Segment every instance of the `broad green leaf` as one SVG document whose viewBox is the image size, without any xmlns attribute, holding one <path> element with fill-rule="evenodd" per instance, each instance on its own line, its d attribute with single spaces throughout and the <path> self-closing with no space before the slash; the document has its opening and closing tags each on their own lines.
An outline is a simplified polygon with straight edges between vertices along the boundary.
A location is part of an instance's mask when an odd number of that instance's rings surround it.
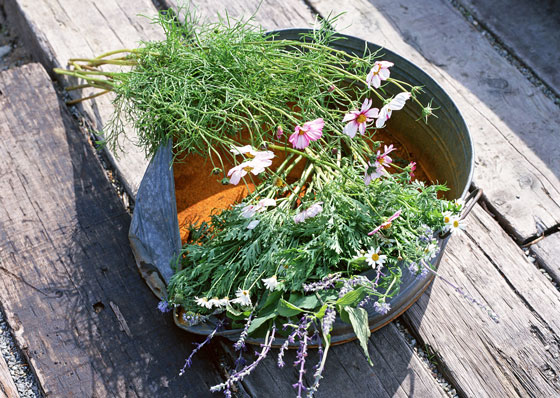
<svg viewBox="0 0 560 398">
<path fill-rule="evenodd" d="M 328 307 L 327 303 L 326 305 L 325 303 L 320 309 L 319 311 L 314 314 L 314 316 L 318 318 L 318 319 L 322 319 L 324 317 L 326 310 Z"/>
<path fill-rule="evenodd" d="M 300 297 L 293 301 L 291 297 L 290 298 L 289 302 L 291 302 L 296 306 L 300 308 L 312 310 L 320 306 L 320 302 L 318 298 L 314 295 L 310 296 L 305 296 L 301 295 Z"/>
<path fill-rule="evenodd" d="M 280 299 L 277 310 L 278 314 L 285 317 L 290 317 L 298 314 L 302 312 L 304 312 L 304 310 L 283 299 Z"/>
<path fill-rule="evenodd" d="M 352 306 L 356 304 L 360 301 L 362 300 L 365 295 L 364 289 L 365 288 L 361 287 L 359 288 L 351 291 L 347 293 L 336 301 L 336 304 L 342 306 Z"/>
<path fill-rule="evenodd" d="M 277 304 L 278 306 L 278 301 L 282 294 L 282 291 L 280 291 L 276 290 L 271 292 L 269 291 L 266 299 L 262 307 L 261 306 L 262 310 L 264 310 L 270 307 L 276 308 Z"/>
<path fill-rule="evenodd" d="M 252 320 L 250 325 L 248 329 L 248 334 L 250 335 L 267 321 L 273 318 L 277 315 L 276 311 L 274 311 L 266 315 L 258 317 Z"/>
<path fill-rule="evenodd" d="M 368 345 L 367 347 L 368 339 L 371 334 L 369 327 L 368 320 L 368 315 L 366 310 L 362 308 L 355 308 L 346 306 L 345 309 L 348 315 L 350 322 L 363 350 L 366 357 L 370 365 L 373 366 L 368 350 Z"/>
</svg>

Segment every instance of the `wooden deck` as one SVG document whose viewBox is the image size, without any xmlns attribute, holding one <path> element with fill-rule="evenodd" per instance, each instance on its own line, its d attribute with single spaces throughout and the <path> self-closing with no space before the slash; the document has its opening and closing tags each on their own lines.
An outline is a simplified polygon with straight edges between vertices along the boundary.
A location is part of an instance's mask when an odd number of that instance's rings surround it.
<svg viewBox="0 0 560 398">
<path fill-rule="evenodd" d="M 441 264 L 441 272 L 499 315 L 500 323 L 493 323 L 483 309 L 470 304 L 440 279 L 400 318 L 421 346 L 429 345 L 436 355 L 439 369 L 461 397 L 560 397 L 560 291 L 560 113 L 559 106 L 514 66 L 478 29 L 482 25 L 518 63 L 531 59 L 525 65 L 555 93 L 560 93 L 557 51 L 547 51 L 554 41 L 538 42 L 538 37 L 557 38 L 560 27 L 553 11 L 520 13 L 532 2 L 517 0 L 519 7 L 508 7 L 500 0 L 494 10 L 478 0 L 460 0 L 461 8 L 472 13 L 475 23 L 447 0 L 433 0 L 427 8 L 412 0 L 355 0 L 347 4 L 332 0 L 265 0 L 254 18 L 268 29 L 312 26 L 315 17 L 344 12 L 338 25 L 341 31 L 383 45 L 419 65 L 437 80 L 457 104 L 467 122 L 475 144 L 476 162 L 473 186 L 484 188 L 484 199 L 469 216 L 468 234 L 451 239 Z M 0 73 L 0 303 L 14 334 L 47 397 L 210 397 L 209 386 L 223 381 L 234 359 L 229 341 L 217 340 L 204 349 L 189 372 L 179 378 L 178 372 L 197 338 L 174 327 L 170 317 L 157 312 L 157 302 L 138 273 L 126 238 L 130 217 L 108 180 L 84 131 L 62 101 L 48 75 L 54 66 L 65 66 L 69 56 L 89 56 L 119 47 L 134 47 L 139 41 L 161 38 L 163 34 L 138 14 L 154 15 L 158 10 L 150 0 L 0 0 L 9 19 L 37 62 Z M 391 324 L 371 335 L 369 347 L 376 366 L 370 368 L 355 341 L 332 349 L 318 397 L 446 397 L 446 393 L 395 324 Z M 294 368 L 278 369 L 271 357 L 237 387 L 238 397 L 293 396 Z M 133 199 L 147 162 L 129 140 L 123 144 L 128 154 L 108 154 L 121 181 Z M 208 20 L 227 10 L 231 17 L 252 15 L 260 0 L 231 0 L 227 2 L 192 1 Z M 91 129 L 102 129 L 111 114 L 110 97 L 100 97 L 78 108 Z M 0 356 L 0 398 L 18 396 Z M 176 8 L 174 0 L 158 0 L 158 7 Z M 517 35 L 503 22 L 509 18 L 517 23 Z M 532 58 L 529 43 L 536 43 L 539 58 Z"/>
</svg>

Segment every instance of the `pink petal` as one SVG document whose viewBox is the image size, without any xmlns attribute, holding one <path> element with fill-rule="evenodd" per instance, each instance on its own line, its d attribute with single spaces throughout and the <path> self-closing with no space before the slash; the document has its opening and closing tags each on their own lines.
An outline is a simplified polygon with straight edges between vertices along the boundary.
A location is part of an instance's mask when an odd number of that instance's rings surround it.
<svg viewBox="0 0 560 398">
<path fill-rule="evenodd" d="M 366 111 L 371 108 L 372 101 L 371 100 L 366 98 L 363 103 L 361 107 L 361 113 L 365 112 Z"/>
<path fill-rule="evenodd" d="M 369 118 L 375 118 L 377 117 L 379 113 L 379 109 L 377 108 L 370 108 L 365 114 L 366 117 Z"/>
<path fill-rule="evenodd" d="M 399 210 L 396 212 L 390 217 L 389 218 L 386 222 L 388 223 L 394 220 L 400 216 L 402 211 L 400 210 Z"/>
<path fill-rule="evenodd" d="M 348 135 L 350 138 L 354 138 L 356 134 L 358 127 L 358 123 L 354 121 L 352 121 L 345 126 L 344 131 L 343 129 L 344 134 Z"/>
<path fill-rule="evenodd" d="M 309 141 L 315 141 L 322 137 L 322 131 L 317 129 L 311 129 L 306 135 Z"/>
<path fill-rule="evenodd" d="M 309 146 L 310 141 L 306 133 L 302 135 L 298 135 L 296 142 L 294 146 L 297 149 L 304 149 L 308 146 Z"/>
<path fill-rule="evenodd" d="M 359 123 L 359 130 L 362 135 L 366 134 L 365 133 L 366 127 L 366 123 Z"/>
<path fill-rule="evenodd" d="M 374 75 L 371 80 L 371 85 L 375 88 L 379 88 L 381 84 L 381 80 L 378 75 Z"/>
<path fill-rule="evenodd" d="M 289 138 L 289 142 L 295 147 L 296 145 L 297 139 L 299 135 L 299 126 L 296 126 L 295 132 L 291 134 Z"/>
<path fill-rule="evenodd" d="M 380 79 L 382 80 L 386 80 L 388 79 L 390 75 L 390 71 L 387 69 L 381 69 L 378 75 L 379 75 Z"/>
<path fill-rule="evenodd" d="M 230 179 L 230 184 L 237 185 L 242 177 L 245 175 L 246 175 L 246 171 L 242 169 L 240 170 L 236 170 L 238 171 L 234 172 Z"/>
<path fill-rule="evenodd" d="M 351 112 L 345 115 L 342 122 L 344 123 L 349 121 L 354 120 L 358 117 L 359 113 L 360 112 L 355 111 L 351 111 Z"/>
<path fill-rule="evenodd" d="M 309 129 L 318 130 L 322 130 L 322 129 L 324 126 L 324 120 L 321 118 L 319 118 L 312 121 L 307 121 L 309 122 L 304 123 L 304 127 L 308 127 Z"/>
<path fill-rule="evenodd" d="M 381 225 L 375 228 L 375 229 L 368 233 L 368 236 L 371 236 L 375 234 L 380 230 L 382 226 Z"/>
<path fill-rule="evenodd" d="M 401 110 L 404 106 L 406 102 L 411 96 L 411 94 L 407 92 L 398 93 L 388 105 L 388 108 L 392 110 Z"/>
<path fill-rule="evenodd" d="M 373 73 L 373 67 L 367 75 L 366 78 L 366 82 L 368 86 L 368 89 L 371 85 L 374 74 Z"/>
<path fill-rule="evenodd" d="M 383 68 L 388 68 L 394 66 L 394 63 L 393 63 L 389 61 L 378 61 L 378 62 L 382 69 Z"/>
</svg>

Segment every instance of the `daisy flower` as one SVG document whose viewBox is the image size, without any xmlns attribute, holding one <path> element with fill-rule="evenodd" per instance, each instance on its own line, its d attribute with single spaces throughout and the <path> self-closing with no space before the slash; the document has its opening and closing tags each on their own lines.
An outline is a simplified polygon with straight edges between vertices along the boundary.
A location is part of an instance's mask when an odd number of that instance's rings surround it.
<svg viewBox="0 0 560 398">
<path fill-rule="evenodd" d="M 381 82 L 388 79 L 390 75 L 389 68 L 395 65 L 391 62 L 387 61 L 376 61 L 370 71 L 366 77 L 366 81 L 368 85 L 368 87 L 372 86 L 375 88 L 380 88 Z"/>
<path fill-rule="evenodd" d="M 387 256 L 385 255 L 379 254 L 380 250 L 379 246 L 378 248 L 373 248 L 367 253 L 366 254 L 366 260 L 370 266 L 371 265 L 374 269 L 378 266 L 382 266 L 385 262 L 387 258 Z"/>
<path fill-rule="evenodd" d="M 378 117 L 376 121 L 376 128 L 383 128 L 387 120 L 391 117 L 392 111 L 397 110 L 401 110 L 404 106 L 406 102 L 411 96 L 410 92 L 403 92 L 398 94 L 387 104 L 382 107 L 379 113 Z"/>
<path fill-rule="evenodd" d="M 205 297 L 200 298 L 196 297 L 195 300 L 196 304 L 204 308 L 211 309 L 212 307 L 212 303 Z"/>
<path fill-rule="evenodd" d="M 380 230 L 382 229 L 386 229 L 390 228 L 392 221 L 393 221 L 400 216 L 402 211 L 398 210 L 384 222 L 377 227 L 375 229 L 368 233 L 369 237 L 375 234 Z"/>
<path fill-rule="evenodd" d="M 372 102 L 371 100 L 366 98 L 363 103 L 360 110 L 356 110 L 352 111 L 344 116 L 343 122 L 348 122 L 344 129 L 344 133 L 353 139 L 358 129 L 362 135 L 365 133 L 367 123 L 368 123 L 378 116 L 379 112 L 379 108 L 371 108 Z"/>
<path fill-rule="evenodd" d="M 450 222 L 448 226 L 448 230 L 452 233 L 459 235 L 466 229 L 466 224 L 464 220 L 461 220 L 459 216 L 452 216 Z"/>
<path fill-rule="evenodd" d="M 236 299 L 233 300 L 233 302 L 241 304 L 243 306 L 252 306 L 251 300 L 250 298 L 250 294 L 249 290 L 245 290 L 240 288 L 239 287 L 236 293 Z"/>
<path fill-rule="evenodd" d="M 428 261 L 437 256 L 437 255 L 439 251 L 439 246 L 433 241 L 428 244 L 424 250 L 424 259 Z"/>
<path fill-rule="evenodd" d="M 273 276 L 269 278 L 262 279 L 262 281 L 267 289 L 271 291 L 274 291 L 278 285 L 279 284 L 276 275 Z"/>
<path fill-rule="evenodd" d="M 449 229 L 453 215 L 451 212 L 447 211 L 443 213 L 444 228 L 445 230 Z"/>
<path fill-rule="evenodd" d="M 303 126 L 296 126 L 295 131 L 289 138 L 289 142 L 297 149 L 304 149 L 309 145 L 311 141 L 315 141 L 319 139 L 322 135 L 322 130 L 324 126 L 324 121 L 322 118 L 318 118 L 318 119 L 304 123 Z"/>
</svg>

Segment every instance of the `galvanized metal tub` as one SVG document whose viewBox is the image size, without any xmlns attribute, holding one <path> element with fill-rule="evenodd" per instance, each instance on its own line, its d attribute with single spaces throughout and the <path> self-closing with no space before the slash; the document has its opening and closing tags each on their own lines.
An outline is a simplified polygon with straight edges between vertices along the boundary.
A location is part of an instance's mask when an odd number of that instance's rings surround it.
<svg viewBox="0 0 560 398">
<path fill-rule="evenodd" d="M 474 149 L 467 126 L 456 105 L 434 79 L 408 60 L 377 45 L 352 36 L 337 34 L 338 40 L 332 44 L 333 48 L 355 54 L 363 54 L 365 46 L 372 52 L 379 51 L 383 59 L 395 63 L 391 70 L 391 77 L 423 87 L 423 93 L 418 96 L 423 104 L 433 99 L 432 106 L 437 109 L 437 118 L 431 117 L 428 124 L 417 121 L 422 117 L 419 107 L 405 106 L 403 110 L 393 113 L 390 121 L 391 131 L 398 132 L 399 139 L 406 141 L 407 146 L 414 148 L 415 156 L 428 166 L 428 174 L 432 180 L 446 183 L 449 189 L 447 198 L 466 198 L 472 178 L 474 163 Z M 170 260 L 178 254 L 181 246 L 174 193 L 171 144 L 160 148 L 147 170 L 139 190 L 129 236 L 139 269 L 156 295 L 164 297 L 165 284 L 171 276 Z M 421 279 L 404 270 L 400 292 L 389 301 L 392 310 L 383 315 L 369 309 L 369 327 L 373 332 L 395 319 L 413 304 L 427 288 L 433 279 L 433 273 Z M 332 332 L 332 344 L 338 344 L 355 339 L 351 326 L 337 319 Z M 174 312 L 174 320 L 178 327 L 195 334 L 208 335 L 215 329 L 215 319 L 195 326 L 186 326 Z M 276 39 L 300 40 L 301 33 L 311 33 L 310 29 L 286 29 L 272 32 Z M 434 267 L 438 266 L 449 237 L 438 237 L 439 253 L 431 262 Z M 235 340 L 239 337 L 241 329 L 221 330 L 215 334 Z M 261 344 L 263 339 L 247 339 L 251 343 Z M 389 90 L 391 96 L 399 92 Z M 277 340 L 274 344 L 282 344 L 282 340 Z M 401 266 L 407 268 L 407 263 Z"/>
</svg>

